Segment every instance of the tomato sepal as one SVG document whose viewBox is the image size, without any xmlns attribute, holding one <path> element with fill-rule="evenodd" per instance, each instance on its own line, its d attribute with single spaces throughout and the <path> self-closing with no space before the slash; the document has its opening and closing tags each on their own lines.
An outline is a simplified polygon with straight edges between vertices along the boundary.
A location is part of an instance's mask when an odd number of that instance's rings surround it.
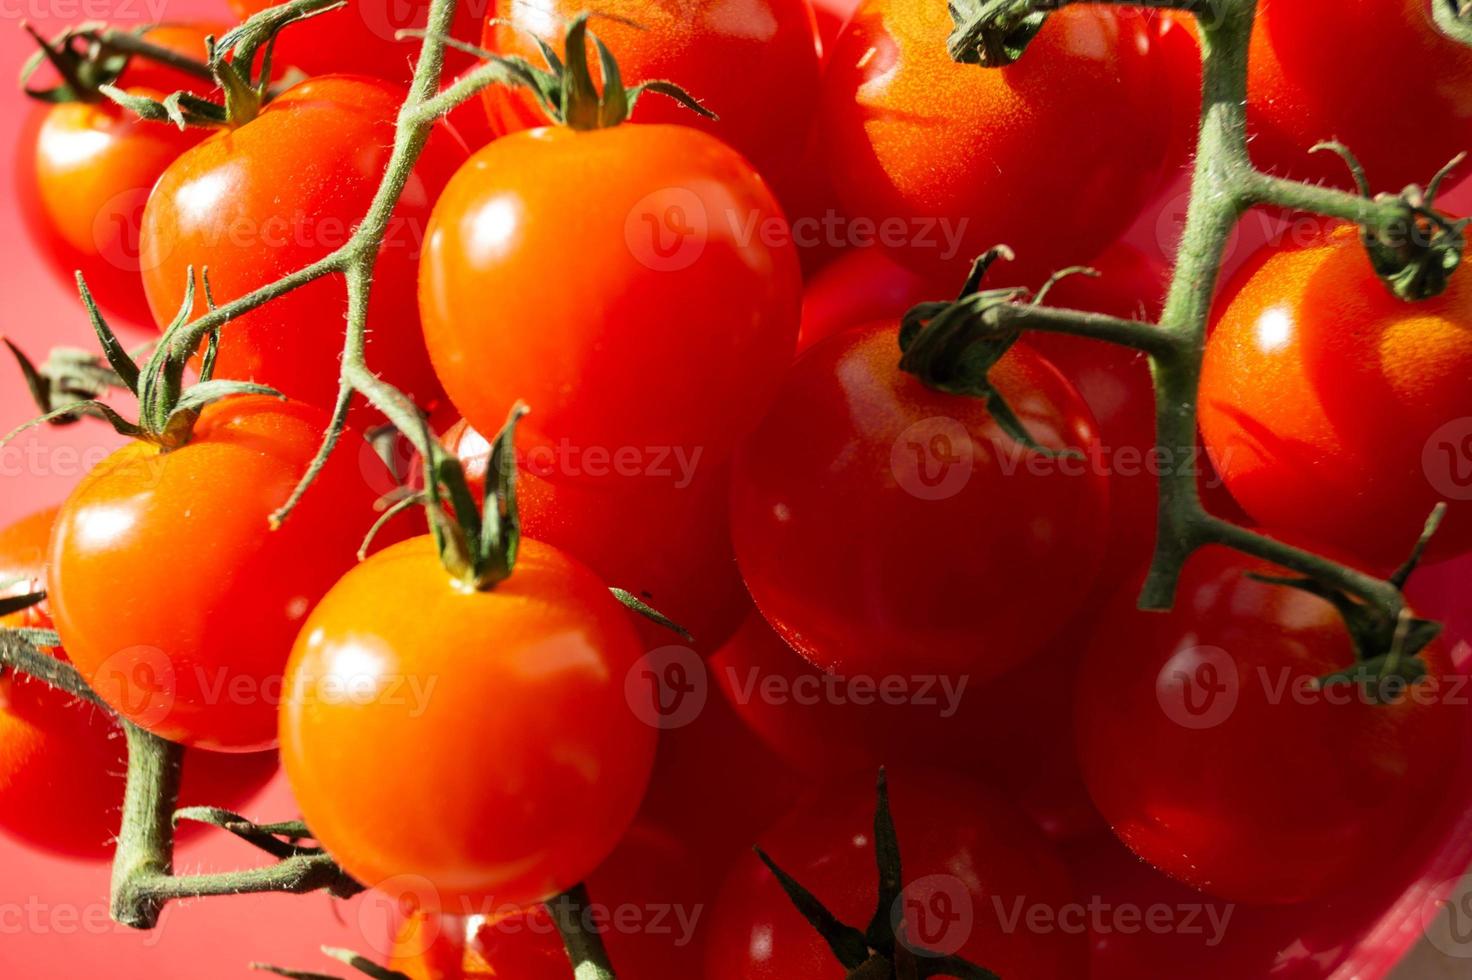
<svg viewBox="0 0 1472 980">
<path fill-rule="evenodd" d="M 951 0 L 949 7 L 955 26 L 947 41 L 947 51 L 955 62 L 992 68 L 1009 65 L 1021 58 L 1028 45 L 1042 28 L 1047 18 L 1047 12 L 1038 9 L 1034 0 Z"/>
</svg>

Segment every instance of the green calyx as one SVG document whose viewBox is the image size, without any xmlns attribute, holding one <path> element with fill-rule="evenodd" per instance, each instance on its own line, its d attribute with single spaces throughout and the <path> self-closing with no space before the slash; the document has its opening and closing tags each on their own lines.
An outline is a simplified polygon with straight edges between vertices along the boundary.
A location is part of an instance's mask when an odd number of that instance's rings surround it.
<svg viewBox="0 0 1472 980">
<path fill-rule="evenodd" d="M 1003 396 L 989 381 L 990 371 L 1020 338 L 1020 329 L 999 321 L 995 314 L 1002 309 L 1021 302 L 1040 306 L 1055 283 L 1071 274 L 1097 275 L 1093 270 L 1071 268 L 1058 273 L 1034 295 L 1022 287 L 980 290 L 981 279 L 998 259 L 1012 259 L 1013 252 L 1000 244 L 976 260 L 957 301 L 921 303 L 904 314 L 898 339 L 902 353 L 899 366 L 928 387 L 947 394 L 984 399 L 989 412 L 1010 438 L 1032 451 L 1051 456 L 1077 456 L 1074 450 L 1058 453 L 1033 439 Z"/>
<path fill-rule="evenodd" d="M 627 120 L 641 95 L 648 92 L 664 95 L 705 118 L 718 118 L 683 89 L 668 80 L 650 80 L 626 88 L 614 55 L 596 35 L 591 38 L 597 54 L 603 82 L 601 91 L 593 80 L 588 51 L 588 21 L 593 15 L 585 12 L 578 15 L 567 25 L 563 58 L 545 41 L 532 35 L 548 67 L 539 69 L 520 57 L 490 56 L 491 60 L 507 69 L 513 82 L 531 91 L 549 117 L 558 123 L 580 131 L 612 127 Z M 618 18 L 605 18 L 636 27 L 632 22 Z"/>
<path fill-rule="evenodd" d="M 1460 43 L 1472 45 L 1472 0 L 1433 0 L 1432 5 L 1433 22 L 1447 36 Z"/>
<path fill-rule="evenodd" d="M 144 37 L 152 26 L 146 26 L 133 31 L 121 31 L 98 24 L 84 24 L 67 30 L 48 42 L 28 24 L 22 25 L 40 48 L 24 64 L 20 78 L 22 90 L 28 97 L 45 103 L 98 102 L 105 100 L 104 89 L 114 85 L 135 57 L 151 60 L 207 80 L 214 78 L 208 64 L 149 43 Z M 31 88 L 30 81 L 43 63 L 52 66 L 60 82 L 49 88 Z"/>
<path fill-rule="evenodd" d="M 101 347 L 101 361 L 90 366 L 86 381 L 90 387 L 59 405 L 50 405 L 55 379 L 48 379 L 32 366 L 27 373 L 28 360 L 16 351 L 43 414 L 12 431 L 0 443 L 0 447 L 25 430 L 41 424 L 71 422 L 84 415 L 103 419 L 119 434 L 155 444 L 167 452 L 187 444 L 202 410 L 212 403 L 235 395 L 254 394 L 284 399 L 284 395 L 274 389 L 250 382 L 213 380 L 219 333 L 211 333 L 196 383 L 186 386 L 184 376 L 194 350 L 176 350 L 161 342 L 142 365 L 122 345 L 101 314 L 80 273 L 77 280 L 81 297 Z M 128 420 L 99 398 L 109 388 L 126 389 L 137 398 L 139 409 L 138 421 Z M 170 331 L 189 319 L 195 301 L 194 273 L 190 268 L 183 302 Z M 208 298 L 208 279 L 204 286 Z"/>
<path fill-rule="evenodd" d="M 1041 29 L 1047 18 L 1047 11 L 1038 9 L 1037 0 L 950 0 L 948 6 L 955 27 L 947 40 L 947 49 L 951 58 L 958 63 L 995 67 L 1009 65 L 1021 58 L 1028 45 Z"/>
<path fill-rule="evenodd" d="M 1355 656 L 1354 665 L 1319 679 L 1319 687 L 1353 685 L 1360 687 L 1367 700 L 1373 703 L 1393 703 L 1412 685 L 1427 675 L 1426 665 L 1420 654 L 1443 632 L 1442 624 L 1416 617 L 1403 607 L 1394 617 L 1372 605 L 1312 578 L 1267 576 L 1253 573 L 1251 577 L 1259 581 L 1300 590 L 1324 599 L 1335 607 L 1349 631 Z M 1426 549 L 1445 516 L 1446 506 L 1443 502 L 1433 510 L 1409 558 L 1387 581 L 1402 591 L 1417 568 Z"/>
<path fill-rule="evenodd" d="M 916 946 L 904 929 L 903 882 L 900 848 L 890 809 L 886 772 L 881 768 L 878 778 L 874 830 L 875 855 L 878 875 L 876 910 L 864 931 L 842 922 L 816 897 L 782 869 L 759 847 L 755 852 L 779 882 L 791 902 L 818 933 L 847 972 L 848 980 L 919 980 L 931 977 L 953 977 L 965 980 L 998 980 L 997 974 L 954 955 L 940 955 Z"/>
<path fill-rule="evenodd" d="M 275 42 L 281 30 L 311 17 L 344 8 L 344 0 L 292 0 L 292 2 L 260 11 L 229 31 L 217 40 L 209 38 L 207 71 L 222 94 L 218 102 L 186 92 L 174 92 L 161 101 L 124 92 L 109 83 L 98 87 L 101 94 L 146 120 L 171 123 L 182 129 L 192 126 L 231 128 L 243 125 L 255 118 L 274 94 L 272 60 Z"/>
<path fill-rule="evenodd" d="M 1461 263 L 1466 245 L 1465 231 L 1470 219 L 1453 219 L 1437 210 L 1436 201 L 1444 181 L 1465 158 L 1465 154 L 1459 155 L 1443 167 L 1424 189 L 1413 184 L 1397 194 L 1372 195 L 1366 173 L 1354 154 L 1341 143 L 1327 142 L 1315 145 L 1310 152 L 1332 152 L 1344 160 L 1362 196 L 1400 209 L 1400 215 L 1385 227 L 1377 229 L 1362 228 L 1362 239 L 1375 272 L 1391 292 L 1402 299 L 1413 302 L 1429 299 L 1444 292 L 1452 275 Z"/>
</svg>

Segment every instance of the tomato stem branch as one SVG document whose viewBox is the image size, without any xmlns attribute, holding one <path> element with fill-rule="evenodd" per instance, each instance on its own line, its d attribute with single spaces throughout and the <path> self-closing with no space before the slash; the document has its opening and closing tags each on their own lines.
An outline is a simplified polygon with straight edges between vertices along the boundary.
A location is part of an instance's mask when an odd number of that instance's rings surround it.
<svg viewBox="0 0 1472 980">
<path fill-rule="evenodd" d="M 77 670 L 68 663 L 39 649 L 19 630 L 0 630 L 0 667 L 14 670 L 102 708 L 110 713 L 112 709 L 90 688 Z"/>
<path fill-rule="evenodd" d="M 585 885 L 579 884 L 567 892 L 548 901 L 546 905 L 561 936 L 574 971 L 575 980 L 616 980 L 616 974 L 611 964 L 599 930 L 591 927 L 587 916 L 590 900 Z"/>
</svg>

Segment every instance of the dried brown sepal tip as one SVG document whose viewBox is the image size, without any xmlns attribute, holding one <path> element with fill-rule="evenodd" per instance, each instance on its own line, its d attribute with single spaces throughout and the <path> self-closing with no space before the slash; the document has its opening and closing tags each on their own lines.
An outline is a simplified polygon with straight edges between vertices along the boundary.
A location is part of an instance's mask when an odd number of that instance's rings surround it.
<svg viewBox="0 0 1472 980">
<path fill-rule="evenodd" d="M 911 946 L 907 938 L 896 934 L 896 923 L 903 923 L 903 879 L 900 845 L 891 814 L 886 771 L 879 770 L 874 824 L 875 854 L 877 870 L 876 911 L 864 931 L 840 921 L 823 903 L 757 847 L 757 856 L 775 876 L 794 906 L 822 937 L 851 980 L 921 980 L 932 977 L 956 977 L 965 980 L 999 980 L 997 974 L 955 955 L 941 956 Z"/>
<path fill-rule="evenodd" d="M 412 980 L 407 975 L 381 966 L 366 957 L 351 950 L 324 946 L 321 951 L 326 955 L 341 962 L 355 970 L 359 976 L 365 976 L 379 980 Z M 250 963 L 251 969 L 270 973 L 293 980 L 343 980 L 335 975 L 306 971 L 293 970 L 263 963 Z"/>
</svg>

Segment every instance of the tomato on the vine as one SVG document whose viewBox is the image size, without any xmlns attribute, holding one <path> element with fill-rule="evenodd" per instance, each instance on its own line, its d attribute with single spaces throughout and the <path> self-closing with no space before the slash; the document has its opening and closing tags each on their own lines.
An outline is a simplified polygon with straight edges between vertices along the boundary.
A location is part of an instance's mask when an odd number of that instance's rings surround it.
<svg viewBox="0 0 1472 980">
<path fill-rule="evenodd" d="M 628 590 L 691 633 L 699 649 L 711 652 L 735 630 L 750 603 L 735 564 L 728 523 L 729 466 L 701 467 L 674 473 L 673 481 L 657 476 L 634 476 L 611 485 L 551 481 L 538 474 L 555 476 L 555 469 L 534 455 L 521 461 L 517 492 L 523 533 L 565 551 L 598 573 L 608 586 Z M 473 497 L 482 499 L 491 445 L 463 419 L 444 433 L 443 444 L 463 462 Z M 675 635 L 640 617 L 639 628 L 649 648 L 677 642 Z"/>
<path fill-rule="evenodd" d="M 1391 567 L 1409 553 L 1435 503 L 1449 501 L 1447 518 L 1431 544 L 1432 554 L 1450 555 L 1472 549 L 1472 510 L 1469 506 L 1472 424 L 1472 280 L 1457 274 L 1443 295 L 1413 304 L 1399 300 L 1377 279 L 1355 227 L 1339 225 L 1305 243 L 1280 245 L 1267 251 L 1233 283 L 1207 345 L 1201 385 L 1200 416 L 1205 443 L 1232 496 L 1257 522 L 1280 532 L 1301 535 Z"/>
<path fill-rule="evenodd" d="M 1445 33 L 1433 20 L 1433 3 L 1447 8 L 1450 19 L 1457 4 L 1446 0 L 1296 0 L 1261 4 L 1254 27 L 1249 68 L 1248 107 L 1249 150 L 1256 165 L 1286 177 L 1354 188 L 1345 164 L 1332 153 L 1310 154 L 1310 148 L 1325 140 L 1339 140 L 1359 158 L 1375 191 L 1397 192 L 1411 182 L 1424 186 L 1438 170 L 1472 145 L 1472 45 Z"/>
<path fill-rule="evenodd" d="M 430 0 L 365 0 L 288 25 L 277 36 L 273 53 L 274 62 L 283 67 L 293 67 L 314 76 L 341 73 L 360 74 L 405 84 L 410 80 L 422 41 L 416 38 L 397 38 L 398 31 L 425 28 Z M 458 41 L 476 43 L 487 0 L 460 0 L 456 6 L 450 35 Z M 230 8 L 241 20 L 276 5 L 272 0 L 229 0 Z M 472 64 L 471 56 L 446 46 L 444 71 L 448 74 Z"/>
<path fill-rule="evenodd" d="M 355 553 L 374 519 L 376 498 L 358 460 L 343 452 L 332 456 L 294 513 L 279 529 L 271 530 L 267 518 L 284 503 L 315 455 L 328 419 L 319 409 L 259 396 L 243 396 L 216 403 L 203 410 L 188 444 L 168 452 L 141 440 L 120 448 L 87 474 L 61 506 L 50 547 L 47 576 L 50 607 L 67 653 L 93 689 L 128 720 L 170 740 L 211 749 L 246 752 L 274 746 L 281 674 L 298 629 L 315 602 L 355 560 Z"/>
<path fill-rule="evenodd" d="M 763 614 L 791 645 L 820 668 L 847 676 L 882 677 L 896 671 L 964 674 L 976 682 L 996 677 L 1037 651 L 1080 605 L 1095 583 L 1107 531 L 1109 488 L 1104 474 L 1089 462 L 1099 445 L 1094 421 L 1081 397 L 1053 367 L 1024 344 L 1018 344 L 992 369 L 990 378 L 1035 441 L 1055 451 L 1076 450 L 1083 458 L 1036 454 L 1010 439 L 980 399 L 938 393 L 901 369 L 897 326 L 882 323 L 840 334 L 810 349 L 793 365 L 767 417 L 747 441 L 734 466 L 731 530 L 742 575 Z"/>
<path fill-rule="evenodd" d="M 431 536 L 401 542 L 352 569 L 328 592 L 302 627 L 288 670 L 280 719 L 283 762 L 304 817 L 317 837 L 353 877 L 396 896 L 413 896 L 425 909 L 464 912 L 499 906 L 531 906 L 581 882 L 612 852 L 632 821 L 645 789 L 655 751 L 656 731 L 632 710 L 624 686 L 643 654 L 626 612 L 590 570 L 551 546 L 523 538 L 511 576 L 483 591 L 462 586 L 444 567 Z M 384 764 L 395 769 L 392 781 L 371 776 Z M 466 751 L 488 761 L 466 765 Z"/>
<path fill-rule="evenodd" d="M 889 776 L 891 805 L 903 875 L 903 940 L 918 955 L 954 953 L 1001 976 L 1043 980 L 1072 980 L 1086 974 L 1087 946 L 1084 932 L 1066 928 L 1060 915 L 1073 900 L 1067 869 L 1054 849 L 1024 817 L 1004 800 L 963 777 L 935 771 L 892 770 Z M 826 787 L 762 834 L 759 847 L 843 922 L 862 930 L 875 913 L 879 889 L 874 850 L 875 800 L 871 777 L 858 773 Z M 795 908 L 770 870 L 753 854 L 745 855 L 731 871 L 710 914 L 705 977 L 709 980 L 837 980 L 848 973 L 818 933 Z M 1051 915 L 1047 927 L 1032 927 L 1039 909 Z"/>
<path fill-rule="evenodd" d="M 699 118 L 672 101 L 658 96 L 642 96 L 631 118 L 634 123 L 675 124 L 704 130 L 739 151 L 773 187 L 789 210 L 799 203 L 794 196 L 803 186 L 803 153 L 816 111 L 819 82 L 819 49 L 813 12 L 807 0 L 751 0 L 735 6 L 720 0 L 606 0 L 596 6 L 592 29 L 617 57 L 623 77 L 635 82 L 646 79 L 672 79 L 713 111 L 718 119 Z M 491 0 L 482 44 L 489 51 L 542 64 L 537 39 L 556 45 L 568 21 L 589 5 L 575 0 Z M 494 128 L 505 134 L 548 124 L 548 118 L 529 91 L 493 85 L 484 95 Z"/>
<path fill-rule="evenodd" d="M 101 95 L 81 93 L 83 100 L 36 107 L 23 137 L 18 140 L 17 191 L 22 216 L 31 235 L 52 268 L 72 286 L 75 273 L 81 270 L 95 299 L 104 311 L 141 326 L 151 322 L 140 276 L 139 231 L 144 204 L 157 179 L 178 156 L 207 136 L 207 131 L 145 121 Z M 113 84 L 131 94 L 161 99 L 177 89 L 205 96 L 214 89 L 213 83 L 142 57 L 134 57 Z M 224 29 L 203 23 L 154 26 L 143 35 L 149 43 L 199 60 L 205 58 L 205 37 L 222 34 Z"/>
<path fill-rule="evenodd" d="M 530 406 L 519 455 L 549 461 L 548 479 L 624 483 L 631 474 L 648 481 L 659 464 L 715 466 L 759 417 L 791 357 L 798 325 L 800 282 L 794 247 L 786 236 L 768 237 L 761 229 L 785 230 L 780 209 L 759 177 L 738 154 L 707 134 L 684 126 L 628 124 L 582 132 L 561 126 L 515 133 L 484 147 L 450 182 L 431 217 L 420 275 L 420 310 L 429 351 L 448 396 L 477 430 L 496 431 L 518 398 Z"/>
<path fill-rule="evenodd" d="M 1136 611 L 1134 589 L 1117 596 L 1113 615 L 1096 633 L 1079 677 L 1076 725 L 1083 772 L 1097 806 L 1126 845 L 1161 870 L 1209 894 L 1246 903 L 1289 903 L 1324 895 L 1390 866 L 1413 847 L 1417 831 L 1438 801 L 1465 738 L 1465 714 L 1455 703 L 1460 686 L 1441 642 L 1423 650 L 1429 677 L 1386 703 L 1378 703 L 1359 686 L 1314 687 L 1315 680 L 1353 665 L 1353 647 L 1339 615 L 1328 601 L 1299 590 L 1250 578 L 1249 572 L 1283 575 L 1282 569 L 1213 545 L 1194 556 L 1187 565 L 1172 613 Z"/>
<path fill-rule="evenodd" d="M 1075 6 L 1052 13 L 1022 59 L 999 69 L 955 63 L 945 47 L 954 26 L 946 5 L 905 0 L 865 0 L 839 36 L 824 81 L 820 128 L 837 192 L 850 215 L 880 223 L 882 243 L 898 261 L 925 274 L 961 277 L 970 261 L 999 242 L 1013 247 L 1026 280 L 1090 259 L 1128 227 L 1157 187 L 1167 148 L 1171 120 L 1158 106 L 1162 73 L 1146 21 L 1134 12 Z"/>
<path fill-rule="evenodd" d="M 141 245 L 145 289 L 156 321 L 163 327 L 175 317 L 184 299 L 189 269 L 198 277 L 205 271 L 216 302 L 234 300 L 324 257 L 346 243 L 368 210 L 388 161 L 404 90 L 387 82 L 357 76 L 325 76 L 296 85 L 269 102 L 256 118 L 236 128 L 216 133 L 179 157 L 162 175 L 144 210 Z M 230 321 L 222 329 L 215 377 L 265 383 L 297 399 L 329 409 L 335 403 L 347 300 L 341 277 L 329 276 L 296 289 Z M 433 129 L 389 222 L 383 248 L 375 265 L 368 315 L 367 365 L 421 404 L 429 408 L 440 394 L 417 325 L 414 285 L 421 238 L 435 197 L 466 154 L 446 130 Z M 207 296 L 197 289 L 193 314 L 206 312 Z"/>
<path fill-rule="evenodd" d="M 33 678 L 0 670 L 0 830 L 29 846 L 70 857 L 106 859 L 119 828 L 127 762 L 126 745 L 115 723 L 102 710 Z M 233 756 L 190 750 L 184 763 L 181 805 L 235 806 L 249 799 L 276 773 L 274 752 Z M 44 589 L 46 553 L 56 509 L 36 513 L 0 530 L 0 595 L 21 595 Z M 52 624 L 44 603 L 0 618 L 0 628 L 50 629 Z M 66 660 L 62 649 L 45 651 Z M 184 823 L 181 832 L 197 825 Z"/>
</svg>

